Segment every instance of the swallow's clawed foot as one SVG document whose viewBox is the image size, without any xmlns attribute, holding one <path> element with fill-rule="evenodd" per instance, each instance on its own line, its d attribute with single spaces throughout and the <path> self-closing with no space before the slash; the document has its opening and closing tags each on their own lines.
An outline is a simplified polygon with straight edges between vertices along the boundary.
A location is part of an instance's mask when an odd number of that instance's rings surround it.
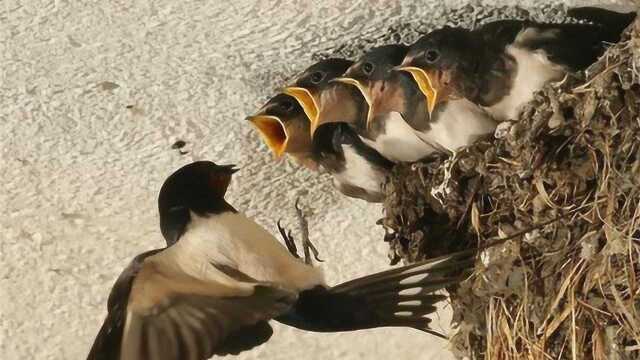
<svg viewBox="0 0 640 360">
<path fill-rule="evenodd" d="M 299 207 L 299 198 L 295 201 L 296 216 L 298 220 L 302 238 L 302 247 L 304 255 L 304 263 L 311 265 L 312 263 L 311 253 L 317 262 L 324 262 L 319 257 L 319 252 L 312 242 L 309 239 L 308 221 L 307 220 L 303 210 Z M 284 228 L 281 223 L 281 219 L 277 221 L 277 227 L 289 252 L 296 258 L 302 258 L 298 253 L 298 249 L 291 231 Z"/>
<path fill-rule="evenodd" d="M 319 262 L 324 262 L 319 257 L 319 253 L 317 249 L 314 245 L 309 239 L 309 235 L 308 224 L 307 220 L 303 211 L 299 206 L 299 198 L 297 198 L 295 204 L 296 213 L 299 223 L 300 229 L 302 236 L 302 246 L 304 254 L 305 263 L 310 265 L 312 264 L 311 253 L 313 253 L 315 260 Z"/>
<path fill-rule="evenodd" d="M 300 257 L 297 251 L 297 247 L 295 243 L 295 241 L 291 233 L 291 230 L 287 230 L 282 227 L 281 223 L 281 219 L 277 221 L 277 227 L 283 239 L 284 243 L 288 250 L 294 257 L 299 258 L 301 258 Z"/>
</svg>

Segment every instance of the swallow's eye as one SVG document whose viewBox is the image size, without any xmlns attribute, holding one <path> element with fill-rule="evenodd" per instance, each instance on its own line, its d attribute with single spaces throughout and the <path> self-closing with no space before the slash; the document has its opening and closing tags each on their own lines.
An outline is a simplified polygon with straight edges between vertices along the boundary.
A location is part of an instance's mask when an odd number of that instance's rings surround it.
<svg viewBox="0 0 640 360">
<path fill-rule="evenodd" d="M 372 63 L 368 62 L 367 62 L 363 64 L 362 67 L 363 72 L 367 75 L 371 75 L 374 69 L 374 65 Z"/>
<path fill-rule="evenodd" d="M 425 60 L 429 63 L 433 63 L 440 59 L 440 53 L 438 50 L 434 49 L 429 49 L 425 51 Z"/>
<path fill-rule="evenodd" d="M 321 82 L 324 78 L 324 74 L 321 72 L 316 72 L 312 74 L 310 78 L 312 83 L 317 84 Z"/>
<path fill-rule="evenodd" d="M 294 106 L 293 102 L 289 100 L 286 100 L 282 102 L 280 106 L 284 111 L 289 112 L 293 110 Z"/>
</svg>

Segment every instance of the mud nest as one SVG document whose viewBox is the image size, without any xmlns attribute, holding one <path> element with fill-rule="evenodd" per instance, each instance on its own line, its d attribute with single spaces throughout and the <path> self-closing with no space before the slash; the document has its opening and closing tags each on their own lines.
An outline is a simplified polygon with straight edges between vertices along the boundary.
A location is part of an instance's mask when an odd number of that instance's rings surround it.
<svg viewBox="0 0 640 360">
<path fill-rule="evenodd" d="M 451 291 L 451 304 L 457 331 L 450 341 L 456 356 L 474 359 L 640 359 L 640 94 L 640 21 L 628 29 L 620 43 L 611 47 L 601 59 L 584 73 L 569 76 L 562 82 L 547 86 L 522 112 L 518 121 L 501 123 L 493 137 L 455 154 L 419 163 L 397 166 L 386 188 L 384 225 L 392 262 L 411 262 L 470 247 L 494 244 L 481 253 L 473 276 Z"/>
</svg>

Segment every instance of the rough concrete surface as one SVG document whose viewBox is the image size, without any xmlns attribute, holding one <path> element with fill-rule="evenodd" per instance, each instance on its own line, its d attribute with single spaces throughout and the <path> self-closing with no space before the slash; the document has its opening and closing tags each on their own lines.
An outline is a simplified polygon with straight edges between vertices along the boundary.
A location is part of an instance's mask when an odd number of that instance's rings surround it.
<svg viewBox="0 0 640 360">
<path fill-rule="evenodd" d="M 386 246 L 381 240 L 381 229 L 373 224 L 380 216 L 380 206 L 344 198 L 331 188 L 329 180 L 284 161 L 275 163 L 253 129 L 243 120 L 287 77 L 309 64 L 312 53 L 387 29 L 389 24 L 422 20 L 437 14 L 436 24 L 446 23 L 446 9 L 466 5 L 463 1 L 310 1 L 135 1 L 3 0 L 0 4 L 0 179 L 0 359 L 79 359 L 85 356 L 106 312 L 106 298 L 116 276 L 136 253 L 163 246 L 156 213 L 156 195 L 163 180 L 171 171 L 188 162 L 202 158 L 242 166 L 229 190 L 229 201 L 272 231 L 281 216 L 296 231 L 292 207 L 297 194 L 316 211 L 310 222 L 311 235 L 326 262 L 322 265 L 331 284 L 387 268 Z M 446 342 L 407 329 L 384 329 L 342 334 L 312 334 L 277 325 L 270 342 L 239 357 L 243 359 L 447 359 Z M 170 146 L 177 140 L 185 140 L 186 156 Z M 516 1 L 498 1 L 498 5 L 524 5 Z M 446 329 L 448 315 L 442 311 L 443 325 Z"/>
</svg>

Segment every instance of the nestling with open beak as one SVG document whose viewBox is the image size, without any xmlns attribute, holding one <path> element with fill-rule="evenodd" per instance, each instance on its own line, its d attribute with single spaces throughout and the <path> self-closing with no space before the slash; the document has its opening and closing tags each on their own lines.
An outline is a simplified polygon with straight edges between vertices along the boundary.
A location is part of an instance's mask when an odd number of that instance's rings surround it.
<svg viewBox="0 0 640 360">
<path fill-rule="evenodd" d="M 363 277 L 332 287 L 325 285 L 321 271 L 304 263 L 294 256 L 267 231 L 232 207 L 224 198 L 234 169 L 230 166 L 220 166 L 208 161 L 201 161 L 184 166 L 172 174 L 163 184 L 159 197 L 160 227 L 167 246 L 138 255 L 120 275 L 110 293 L 107 306 L 108 313 L 89 353 L 88 359 L 154 360 L 207 359 L 214 355 L 237 354 L 266 342 L 274 333 L 268 321 L 272 319 L 304 330 L 320 332 L 339 332 L 381 327 L 408 327 L 439 335 L 430 329 L 428 316 L 436 311 L 435 305 L 446 297 L 435 292 L 460 281 L 468 275 L 474 264 L 474 251 L 459 253 Z"/>
<path fill-rule="evenodd" d="M 479 137 L 493 132 L 497 124 L 481 108 L 464 99 L 450 98 L 442 94 L 435 103 L 428 102 L 436 99 L 435 94 L 425 95 L 409 73 L 402 71 L 395 71 L 405 57 L 409 48 L 403 45 L 387 45 L 372 49 L 346 71 L 344 77 L 335 80 L 354 86 L 359 89 L 369 106 L 367 117 L 367 130 L 364 141 L 392 161 L 417 161 L 434 152 L 454 151 L 464 146 L 470 145 Z"/>
<path fill-rule="evenodd" d="M 395 161 L 416 161 L 436 151 L 454 151 L 461 147 L 469 145 L 480 136 L 493 132 L 497 124 L 481 108 L 464 99 L 450 98 L 443 94 L 434 102 L 428 102 L 436 99 L 435 93 L 425 95 L 409 73 L 402 71 L 395 71 L 407 54 L 408 47 L 401 45 L 387 45 L 372 49 L 346 71 L 344 77 L 335 80 L 354 85 L 361 91 L 362 95 L 370 105 L 368 116 L 368 137 L 373 143 L 366 142 L 386 157 Z"/>
<path fill-rule="evenodd" d="M 413 162 L 425 157 L 436 150 L 434 146 L 427 143 L 420 138 L 416 132 L 428 128 L 426 109 L 422 106 L 410 106 L 422 99 L 422 94 L 417 90 L 415 85 L 406 74 L 392 71 L 394 67 L 400 63 L 409 49 L 403 45 L 387 45 L 372 49 L 348 69 L 343 76 L 334 80 L 348 86 L 352 86 L 361 93 L 355 99 L 335 96 L 327 99 L 323 105 L 329 108 L 338 108 L 346 106 L 348 101 L 359 103 L 361 108 L 366 108 L 366 114 L 353 114 L 355 118 L 344 120 L 350 123 L 361 124 L 364 117 L 364 126 L 358 126 L 354 127 L 363 138 L 364 142 L 372 147 L 385 157 L 394 162 L 403 161 Z"/>
<path fill-rule="evenodd" d="M 446 27 L 429 33 L 413 44 L 402 65 L 402 69 L 412 74 L 420 88 L 428 99 L 428 107 L 433 108 L 443 96 L 461 97 L 481 106 L 497 121 L 516 119 L 522 105 L 533 99 L 533 94 L 549 82 L 561 80 L 569 72 L 583 70 L 594 62 L 605 50 L 605 42 L 617 42 L 623 29 L 635 18 L 635 13 L 622 14 L 602 9 L 586 7 L 568 10 L 568 16 L 592 22 L 588 24 L 546 24 L 520 20 L 503 20 L 486 24 L 475 30 Z"/>
<path fill-rule="evenodd" d="M 267 145 L 277 157 L 284 153 L 292 154 L 301 163 L 310 164 L 314 167 L 320 166 L 332 175 L 334 184 L 339 191 L 348 196 L 362 199 L 371 202 L 380 202 L 383 198 L 383 185 L 389 170 L 394 165 L 358 139 L 353 139 L 354 133 L 339 126 L 330 126 L 323 129 L 321 136 L 315 137 L 316 128 L 324 122 L 320 119 L 333 119 L 329 122 L 343 121 L 340 119 L 360 119 L 364 122 L 368 107 L 354 87 L 330 82 L 342 74 L 353 63 L 347 60 L 331 58 L 321 61 L 311 66 L 295 79 L 293 85 L 284 88 L 283 93 L 274 97 L 255 115 L 248 118 L 260 132 Z M 322 107 L 323 102 L 333 98 L 340 99 L 336 107 Z"/>
<path fill-rule="evenodd" d="M 320 113 L 322 104 L 320 98 L 322 90 L 326 88 L 333 79 L 340 76 L 351 66 L 353 62 L 349 60 L 337 58 L 329 58 L 318 62 L 309 67 L 298 76 L 294 80 L 292 85 L 284 87 L 282 92 L 295 98 L 302 108 L 310 121 L 310 132 L 313 133 L 319 124 Z"/>
<path fill-rule="evenodd" d="M 310 126 L 309 121 L 304 112 L 297 111 L 300 107 L 295 98 L 285 94 L 278 94 L 272 98 L 254 115 L 246 118 L 256 127 L 265 143 L 274 154 L 275 158 L 280 158 L 285 153 L 289 155 L 298 163 L 312 170 L 317 170 L 318 164 L 312 159 Z"/>
<path fill-rule="evenodd" d="M 333 123 L 321 125 L 314 134 L 312 142 L 310 132 L 310 121 L 301 104 L 292 97 L 285 94 L 279 94 L 268 101 L 267 105 L 255 116 L 250 118 L 257 125 L 266 141 L 274 151 L 290 144 L 280 139 L 292 139 L 304 153 L 304 161 L 318 165 L 332 175 L 333 182 L 337 189 L 347 196 L 358 198 L 371 202 L 380 202 L 384 199 L 382 186 L 393 163 L 383 157 L 374 150 L 363 144 L 353 130 L 343 123 Z M 335 124 L 343 124 L 345 128 Z"/>
<path fill-rule="evenodd" d="M 296 162 L 313 170 L 317 170 L 317 165 L 310 156 L 311 135 L 318 121 L 320 110 L 320 91 L 334 78 L 341 75 L 353 63 L 348 60 L 336 58 L 330 58 L 318 62 L 308 68 L 295 78 L 292 84 L 283 88 L 282 93 L 272 98 L 255 114 L 246 118 L 256 127 L 265 142 L 276 158 L 280 158 L 285 153 L 291 156 Z M 303 117 L 280 116 L 291 111 L 295 101 L 303 110 Z M 301 127 L 308 129 L 306 135 L 301 132 Z"/>
</svg>

